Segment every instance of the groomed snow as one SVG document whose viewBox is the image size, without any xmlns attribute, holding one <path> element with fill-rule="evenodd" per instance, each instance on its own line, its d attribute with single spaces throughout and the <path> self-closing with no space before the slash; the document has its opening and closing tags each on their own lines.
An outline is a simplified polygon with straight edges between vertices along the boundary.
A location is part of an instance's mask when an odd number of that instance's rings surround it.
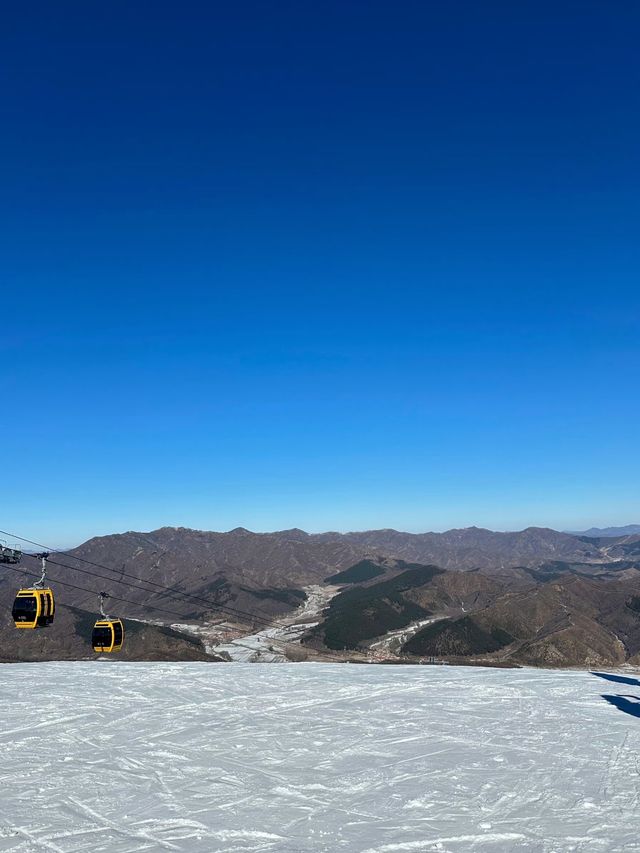
<svg viewBox="0 0 640 853">
<path fill-rule="evenodd" d="M 581 672 L 325 664 L 270 665 L 194 663 L 126 663 L 110 661 L 0 665 L 0 851 L 109 851 L 286 851 L 290 853 L 378 853 L 551 851 L 640 851 L 640 719 L 622 711 L 602 696 L 640 696 L 640 681 L 614 682 Z"/>
</svg>

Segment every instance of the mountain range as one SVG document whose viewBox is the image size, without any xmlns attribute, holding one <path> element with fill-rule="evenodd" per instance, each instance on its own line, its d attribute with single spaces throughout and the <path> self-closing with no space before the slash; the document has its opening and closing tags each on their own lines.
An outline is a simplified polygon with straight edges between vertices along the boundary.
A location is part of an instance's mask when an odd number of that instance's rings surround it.
<svg viewBox="0 0 640 853">
<path fill-rule="evenodd" d="M 145 533 L 133 532 L 93 538 L 68 553 L 50 555 L 49 576 L 59 603 L 55 624 L 45 631 L 17 632 L 13 626 L 9 610 L 17 583 L 29 584 L 39 571 L 36 559 L 24 553 L 21 564 L 0 575 L 0 660 L 93 657 L 87 643 L 100 589 L 114 597 L 110 605 L 128 624 L 126 655 L 132 659 L 216 659 L 199 638 L 195 626 L 218 622 L 244 635 L 296 613 L 313 585 L 324 585 L 333 595 L 302 642 L 309 648 L 339 650 L 348 656 L 373 650 L 464 661 L 485 661 L 550 665 L 601 665 L 634 660 L 640 649 L 640 535 L 569 534 L 542 527 L 503 533 L 474 527 L 438 533 L 411 534 L 389 529 L 360 532 L 310 534 L 298 529 L 259 534 L 240 528 L 224 533 L 168 527 Z M 13 569 L 29 572 L 26 577 L 11 573 Z"/>
<path fill-rule="evenodd" d="M 636 524 L 630 524 L 622 527 L 615 527 L 597 528 L 593 527 L 577 535 L 579 535 L 596 538 L 621 537 L 626 536 L 636 535 L 640 534 L 640 525 Z"/>
</svg>

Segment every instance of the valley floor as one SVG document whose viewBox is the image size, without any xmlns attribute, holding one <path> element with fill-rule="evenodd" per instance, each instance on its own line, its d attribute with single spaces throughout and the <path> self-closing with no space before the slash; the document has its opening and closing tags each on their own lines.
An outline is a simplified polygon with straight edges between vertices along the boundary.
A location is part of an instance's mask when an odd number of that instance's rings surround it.
<svg viewBox="0 0 640 853">
<path fill-rule="evenodd" d="M 631 673 L 602 677 L 586 672 L 439 667 L 309 664 L 128 663 L 101 661 L 0 665 L 0 851 L 61 853 L 147 851 L 334 853 L 420 853 L 425 850 L 464 853 L 640 851 L 640 680 Z"/>
</svg>

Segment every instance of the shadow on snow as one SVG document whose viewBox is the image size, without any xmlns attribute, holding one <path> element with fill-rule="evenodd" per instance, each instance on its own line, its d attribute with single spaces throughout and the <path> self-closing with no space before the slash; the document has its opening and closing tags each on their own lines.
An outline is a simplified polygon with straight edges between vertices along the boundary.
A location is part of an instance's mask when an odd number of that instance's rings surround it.
<svg viewBox="0 0 640 853">
<path fill-rule="evenodd" d="M 603 698 L 608 702 L 625 713 L 640 718 L 640 697 L 618 695 L 616 696 L 603 694 Z"/>
<path fill-rule="evenodd" d="M 613 682 L 635 686 L 640 686 L 640 680 L 620 675 L 593 671 L 590 673 L 596 676 Z"/>
<path fill-rule="evenodd" d="M 602 698 L 621 711 L 632 716 L 640 718 L 640 697 L 629 695 L 611 695 L 603 694 Z M 591 674 L 609 681 L 617 683 L 635 686 L 640 686 L 640 679 L 609 673 L 592 671 Z"/>
</svg>

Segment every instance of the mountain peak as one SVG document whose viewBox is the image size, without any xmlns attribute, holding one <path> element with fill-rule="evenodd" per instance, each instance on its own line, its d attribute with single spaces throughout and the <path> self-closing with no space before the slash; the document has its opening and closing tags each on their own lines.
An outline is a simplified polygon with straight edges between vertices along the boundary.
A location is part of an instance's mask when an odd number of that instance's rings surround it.
<svg viewBox="0 0 640 853">
<path fill-rule="evenodd" d="M 305 531 L 299 528 L 292 528 L 288 529 L 279 531 L 274 535 L 290 539 L 301 540 L 309 538 L 309 534 Z"/>
</svg>

